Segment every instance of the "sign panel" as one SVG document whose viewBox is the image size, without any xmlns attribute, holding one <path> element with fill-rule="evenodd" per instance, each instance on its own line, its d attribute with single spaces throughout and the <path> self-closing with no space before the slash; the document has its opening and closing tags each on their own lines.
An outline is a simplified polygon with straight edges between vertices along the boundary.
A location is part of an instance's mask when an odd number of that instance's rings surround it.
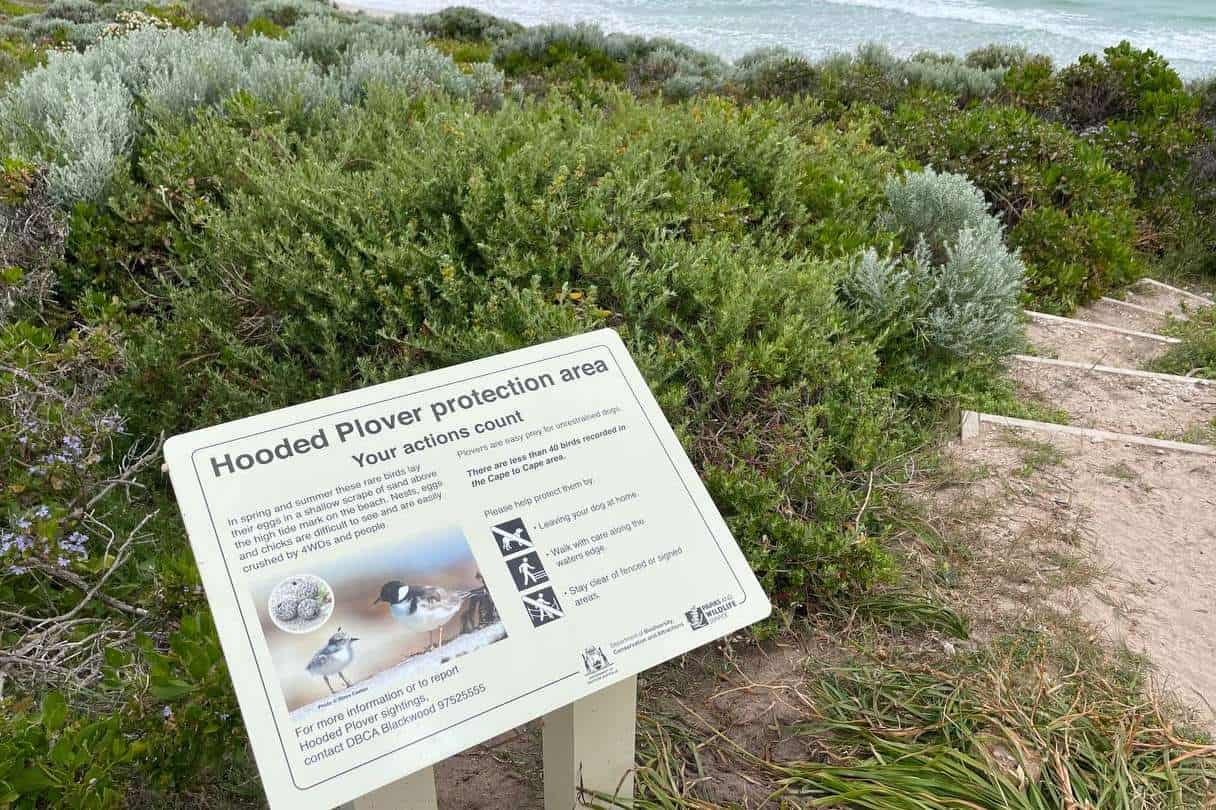
<svg viewBox="0 0 1216 810">
<path fill-rule="evenodd" d="M 165 446 L 166 458 L 270 804 L 293 810 L 332 808 L 568 703 L 769 615 L 768 601 L 616 332 L 602 330 L 240 420 L 172 438 Z"/>
</svg>

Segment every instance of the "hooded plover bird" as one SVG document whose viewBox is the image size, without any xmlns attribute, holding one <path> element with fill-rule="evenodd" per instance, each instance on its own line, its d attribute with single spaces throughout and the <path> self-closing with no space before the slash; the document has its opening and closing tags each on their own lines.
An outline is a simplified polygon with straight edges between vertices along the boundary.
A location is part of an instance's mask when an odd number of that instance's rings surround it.
<svg viewBox="0 0 1216 810">
<path fill-rule="evenodd" d="M 383 602 L 388 604 L 390 615 L 399 623 L 413 632 L 428 634 L 428 650 L 443 646 L 443 627 L 460 611 L 466 600 L 487 592 L 484 587 L 468 590 L 449 590 L 438 586 L 418 585 L 406 585 L 397 579 L 383 584 L 379 597 L 372 604 Z M 438 644 L 434 643 L 434 632 L 438 630 Z"/>
<path fill-rule="evenodd" d="M 332 694 L 336 692 L 328 680 L 330 675 L 338 675 L 349 689 L 351 685 L 342 672 L 353 662 L 353 643 L 359 639 L 354 637 L 338 628 L 337 632 L 331 636 L 325 646 L 315 653 L 306 667 L 307 671 L 314 676 L 323 677 Z"/>
</svg>

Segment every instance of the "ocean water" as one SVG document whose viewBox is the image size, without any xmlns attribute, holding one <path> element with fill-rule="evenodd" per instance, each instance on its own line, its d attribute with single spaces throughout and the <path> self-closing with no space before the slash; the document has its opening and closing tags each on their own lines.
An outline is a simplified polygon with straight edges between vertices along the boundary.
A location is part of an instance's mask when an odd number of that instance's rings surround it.
<svg viewBox="0 0 1216 810">
<path fill-rule="evenodd" d="M 529 25 L 545 22 L 598 22 L 605 30 L 669 37 L 732 60 L 755 47 L 782 45 L 813 57 L 854 48 L 865 41 L 881 41 L 902 56 L 926 49 L 961 53 L 990 42 L 1016 43 L 1052 56 L 1059 65 L 1127 38 L 1137 47 L 1151 48 L 1167 57 L 1184 77 L 1193 78 L 1216 74 L 1216 0 L 785 0 L 481 0 L 344 0 L 344 4 L 375 11 L 429 12 L 453 4 L 469 5 Z"/>
</svg>

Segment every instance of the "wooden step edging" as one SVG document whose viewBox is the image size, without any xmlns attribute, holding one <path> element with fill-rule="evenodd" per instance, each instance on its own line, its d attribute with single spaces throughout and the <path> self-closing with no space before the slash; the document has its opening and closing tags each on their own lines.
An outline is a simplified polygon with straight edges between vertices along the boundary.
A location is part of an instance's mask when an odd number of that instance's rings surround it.
<svg viewBox="0 0 1216 810">
<path fill-rule="evenodd" d="M 1017 362 L 1045 365 L 1081 370 L 1091 372 L 1160 380 L 1170 382 L 1203 386 L 1216 384 L 1216 380 L 1196 377 L 1192 377 L 1107 366 L 1083 362 L 1064 360 L 1019 354 L 1011 356 L 1013 360 Z"/>
<path fill-rule="evenodd" d="M 1086 321 L 1029 310 L 1023 312 L 1032 320 L 1038 320 L 1053 323 L 1059 323 L 1080 328 L 1092 329 L 1155 341 L 1172 345 L 1182 343 L 1181 339 L 1167 336 L 1127 329 L 1091 321 Z"/>
<path fill-rule="evenodd" d="M 1087 438 L 1096 442 L 1114 442 L 1144 446 L 1157 449 L 1216 457 L 1216 447 L 1147 437 L 1089 428 L 1043 422 L 963 410 L 961 421 L 961 440 L 963 444 L 971 444 L 979 440 L 982 424 L 1053 434 L 1068 435 Z"/>
<path fill-rule="evenodd" d="M 1216 306 L 1216 302 L 1205 296 L 1182 289 L 1173 286 L 1149 277 L 1140 278 L 1138 283 L 1146 283 L 1190 299 L 1194 300 L 1207 306 Z"/>
</svg>

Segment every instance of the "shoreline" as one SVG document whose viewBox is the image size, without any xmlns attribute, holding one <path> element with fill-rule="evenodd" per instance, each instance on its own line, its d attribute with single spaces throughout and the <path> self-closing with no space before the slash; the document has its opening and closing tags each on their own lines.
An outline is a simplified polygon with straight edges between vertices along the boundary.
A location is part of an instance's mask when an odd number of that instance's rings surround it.
<svg viewBox="0 0 1216 810">
<path fill-rule="evenodd" d="M 1179 31 L 1132 25 L 1128 22 L 1087 16 L 1082 24 L 1052 17 L 1061 13 L 1051 9 L 1029 9 L 1030 15 L 1049 16 L 1053 21 L 1015 23 L 1004 6 L 979 6 L 977 10 L 994 12 L 996 22 L 948 16 L 914 8 L 884 9 L 865 3 L 795 1 L 789 24 L 750 15 L 745 6 L 721 12 L 724 16 L 709 18 L 685 6 L 661 10 L 646 2 L 627 4 L 621 0 L 521 3 L 516 0 L 472 0 L 461 5 L 527 26 L 590 23 L 607 33 L 668 38 L 732 63 L 746 53 L 761 48 L 783 48 L 812 61 L 854 51 L 862 45 L 874 42 L 886 45 L 896 57 L 907 58 L 924 51 L 959 56 L 992 43 L 1019 46 L 1051 57 L 1057 68 L 1072 63 L 1085 53 L 1099 53 L 1125 39 L 1139 49 L 1150 49 L 1165 57 L 1186 82 L 1216 78 L 1216 28 Z M 401 14 L 427 14 L 453 7 L 453 2 L 408 2 L 410 10 L 363 6 L 348 0 L 337 5 L 342 10 L 385 19 Z M 1195 38 L 1212 41 L 1207 49 L 1186 41 Z"/>
</svg>

